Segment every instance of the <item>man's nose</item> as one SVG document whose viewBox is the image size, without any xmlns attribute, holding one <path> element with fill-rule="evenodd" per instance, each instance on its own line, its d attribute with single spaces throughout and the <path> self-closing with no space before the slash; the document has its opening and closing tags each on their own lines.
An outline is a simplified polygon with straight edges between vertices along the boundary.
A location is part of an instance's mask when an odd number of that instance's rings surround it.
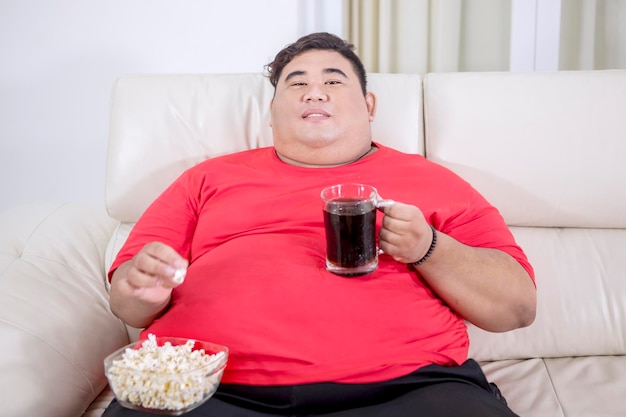
<svg viewBox="0 0 626 417">
<path fill-rule="evenodd" d="M 311 101 L 326 101 L 328 100 L 328 96 L 321 86 L 313 85 L 305 92 L 303 99 L 308 102 Z"/>
</svg>

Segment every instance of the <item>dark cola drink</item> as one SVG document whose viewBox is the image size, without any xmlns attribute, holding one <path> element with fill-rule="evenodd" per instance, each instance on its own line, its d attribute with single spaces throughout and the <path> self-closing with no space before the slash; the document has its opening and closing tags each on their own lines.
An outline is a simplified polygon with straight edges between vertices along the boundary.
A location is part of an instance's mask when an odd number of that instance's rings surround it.
<svg viewBox="0 0 626 417">
<path fill-rule="evenodd" d="M 338 198 L 327 202 L 324 211 L 324 221 L 327 240 L 327 270 L 337 274 L 347 276 L 353 276 L 366 274 L 376 269 L 378 262 L 376 239 L 376 208 L 373 201 L 354 198 Z"/>
</svg>

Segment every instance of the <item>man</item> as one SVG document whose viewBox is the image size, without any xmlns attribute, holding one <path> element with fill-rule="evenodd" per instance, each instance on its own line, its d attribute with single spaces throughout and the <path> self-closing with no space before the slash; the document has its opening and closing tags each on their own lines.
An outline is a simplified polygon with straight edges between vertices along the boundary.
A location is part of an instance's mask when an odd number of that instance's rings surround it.
<svg viewBox="0 0 626 417">
<path fill-rule="evenodd" d="M 318 32 L 304 37 L 280 51 L 268 67 L 275 94 L 270 107 L 274 146 L 211 159 L 185 172 L 143 214 L 111 269 L 111 310 L 122 320 L 149 333 L 209 340 L 230 347 L 229 362 L 217 394 L 188 416 L 266 416 L 283 415 L 368 416 L 514 416 L 493 384 L 488 384 L 477 363 L 467 358 L 468 342 L 464 319 L 490 331 L 502 332 L 529 325 L 534 320 L 536 304 L 533 270 L 496 209 L 460 177 L 420 156 L 404 154 L 376 143 L 369 130 L 376 111 L 376 95 L 367 91 L 365 71 L 352 46 L 333 35 Z M 342 182 L 358 182 L 375 186 L 384 197 L 396 200 L 378 221 L 379 247 L 382 251 L 377 271 L 357 278 L 341 278 L 325 270 L 325 238 L 319 193 L 324 187 Z M 140 412 L 124 410 L 114 400 L 104 416 L 140 416 Z M 186 268 L 188 273 L 183 283 L 173 277 Z"/>
</svg>

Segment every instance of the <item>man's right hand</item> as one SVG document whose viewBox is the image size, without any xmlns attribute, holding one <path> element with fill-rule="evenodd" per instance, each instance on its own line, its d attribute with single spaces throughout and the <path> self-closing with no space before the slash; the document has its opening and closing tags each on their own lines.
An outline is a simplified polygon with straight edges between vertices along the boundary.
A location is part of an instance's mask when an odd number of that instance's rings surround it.
<svg viewBox="0 0 626 417">
<path fill-rule="evenodd" d="M 152 242 L 147 244 L 130 260 L 119 266 L 113 274 L 111 279 L 110 302 L 112 312 L 129 325 L 140 328 L 145 327 L 158 317 L 169 304 L 172 289 L 181 284 L 174 279 L 177 270 L 187 269 L 188 261 L 182 257 L 171 247 L 159 242 Z"/>
</svg>

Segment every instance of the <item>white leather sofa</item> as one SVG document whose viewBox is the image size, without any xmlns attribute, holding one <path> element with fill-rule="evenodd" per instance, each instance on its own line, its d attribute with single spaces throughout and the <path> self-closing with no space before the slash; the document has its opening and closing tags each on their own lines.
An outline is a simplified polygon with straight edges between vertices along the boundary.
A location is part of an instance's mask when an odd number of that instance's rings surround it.
<svg viewBox="0 0 626 417">
<path fill-rule="evenodd" d="M 379 95 L 379 112 L 372 127 L 376 141 L 413 153 L 420 153 L 458 172 L 498 206 L 535 267 L 538 289 L 538 317 L 531 327 L 502 334 L 490 334 L 470 326 L 471 356 L 480 361 L 490 379 L 499 385 L 513 410 L 523 417 L 626 417 L 626 71 L 545 73 L 449 73 L 424 76 L 370 74 L 370 89 Z M 127 329 L 108 309 L 105 271 L 142 210 L 179 172 L 208 157 L 271 144 L 268 109 L 273 89 L 260 74 L 133 76 L 119 78 L 113 90 L 106 182 L 106 208 L 73 202 L 23 205 L 0 214 L 0 414 L 6 417 L 99 417 L 111 398 L 102 369 L 102 358 L 137 335 L 134 329 Z"/>
</svg>

